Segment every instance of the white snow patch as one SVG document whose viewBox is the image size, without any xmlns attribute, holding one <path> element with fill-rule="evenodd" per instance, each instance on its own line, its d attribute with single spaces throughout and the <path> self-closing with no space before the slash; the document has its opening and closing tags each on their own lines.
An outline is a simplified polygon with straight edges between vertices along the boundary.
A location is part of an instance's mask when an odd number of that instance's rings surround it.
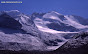
<svg viewBox="0 0 88 54">
<path fill-rule="evenodd" d="M 40 31 L 51 33 L 55 34 L 56 33 L 79 33 L 77 32 L 70 32 L 58 31 L 51 29 L 43 27 L 39 25 L 36 25 Z"/>
<path fill-rule="evenodd" d="M 62 21 L 66 24 L 68 24 L 79 29 L 81 29 L 88 28 L 88 26 L 84 26 L 84 25 L 78 23 L 72 19 L 67 16 L 64 16 L 67 20 Z"/>
</svg>

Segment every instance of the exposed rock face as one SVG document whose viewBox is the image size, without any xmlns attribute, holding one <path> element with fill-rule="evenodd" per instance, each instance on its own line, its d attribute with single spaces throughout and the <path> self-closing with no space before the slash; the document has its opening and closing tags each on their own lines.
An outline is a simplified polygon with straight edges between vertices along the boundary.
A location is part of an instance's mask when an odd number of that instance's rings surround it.
<svg viewBox="0 0 88 54">
<path fill-rule="evenodd" d="M 1 15 L 0 16 L 0 27 L 8 28 L 12 29 L 10 28 L 15 29 L 21 29 L 22 27 L 22 26 L 19 22 L 15 20 L 11 17 L 5 13 Z"/>
<path fill-rule="evenodd" d="M 56 50 L 53 52 L 56 52 L 56 54 L 88 54 L 88 50 L 87 52 L 88 48 L 88 33 L 81 33 L 83 34 L 79 34 L 73 37 L 73 38 L 66 42 L 66 43 Z"/>
<path fill-rule="evenodd" d="M 51 29 L 53 29 L 59 31 L 71 31 L 69 32 L 79 31 L 79 29 L 77 29 L 71 26 L 65 26 L 67 25 L 63 23 L 59 23 L 62 25 L 60 25 L 57 23 L 50 23 L 52 24 L 47 24 L 47 26 Z"/>
</svg>

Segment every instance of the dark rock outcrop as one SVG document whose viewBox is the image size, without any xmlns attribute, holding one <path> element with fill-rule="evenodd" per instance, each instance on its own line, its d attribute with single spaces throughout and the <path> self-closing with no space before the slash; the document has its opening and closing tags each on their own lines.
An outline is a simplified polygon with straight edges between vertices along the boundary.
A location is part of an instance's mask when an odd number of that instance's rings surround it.
<svg viewBox="0 0 88 54">
<path fill-rule="evenodd" d="M 85 33 L 79 34 L 75 36 L 71 39 L 68 41 L 63 45 L 61 47 L 54 51 L 56 54 L 88 54 L 88 33 L 87 32 Z"/>
<path fill-rule="evenodd" d="M 11 17 L 5 13 L 1 15 L 0 16 L 0 27 L 8 28 L 13 29 L 21 29 L 22 25 L 17 21 L 15 20 Z"/>
</svg>

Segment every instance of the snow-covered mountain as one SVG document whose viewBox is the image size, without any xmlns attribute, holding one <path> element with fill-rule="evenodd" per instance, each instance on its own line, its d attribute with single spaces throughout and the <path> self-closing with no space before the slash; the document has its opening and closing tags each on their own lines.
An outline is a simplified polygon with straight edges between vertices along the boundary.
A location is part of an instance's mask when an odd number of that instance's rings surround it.
<svg viewBox="0 0 88 54">
<path fill-rule="evenodd" d="M 6 50 L 4 49 L 11 50 L 17 50 L 15 51 L 21 50 L 44 50 L 45 47 L 46 49 L 45 45 L 41 39 L 39 38 L 41 33 L 40 32 L 37 28 L 32 20 L 27 16 L 23 14 L 16 10 L 11 10 L 13 11 L 6 11 L 0 12 L 0 44 L 1 42 L 0 46 L 0 50 Z M 43 49 L 42 48 L 43 46 Z"/>
<path fill-rule="evenodd" d="M 34 21 L 36 25 L 41 31 L 53 33 L 67 32 L 77 32 L 81 30 L 82 32 L 84 29 L 84 32 L 87 28 L 88 30 L 88 20 L 87 22 L 88 19 L 83 18 L 79 16 L 71 15 L 63 15 L 54 11 L 50 11 L 52 12 L 44 13 L 33 13 L 31 17 Z M 47 30 L 49 31 L 46 31 Z"/>
<path fill-rule="evenodd" d="M 22 13 L 17 10 L 13 10 L 9 11 L 1 11 L 0 14 L 0 44 L 1 42 L 0 46 L 0 50 L 16 50 L 14 51 L 23 50 L 54 50 L 63 45 L 66 41 L 72 37 L 72 35 L 73 35 L 79 32 L 80 31 L 86 31 L 88 28 L 87 19 L 83 19 L 83 17 L 82 20 L 80 18 L 82 17 L 77 16 L 69 15 L 63 15 L 54 11 L 46 13 L 34 13 L 30 16 L 26 15 Z M 85 21 L 86 23 L 83 22 Z"/>
<path fill-rule="evenodd" d="M 0 19 L 2 19 L 2 20 L 0 20 L 1 21 L 1 24 L 5 24 L 4 26 L 6 27 L 5 25 L 7 25 L 9 28 L 10 26 L 17 27 L 18 28 L 19 27 L 19 29 L 23 29 L 24 31 L 28 33 L 33 33 L 34 35 L 38 35 L 38 31 L 37 31 L 38 30 L 33 21 L 27 16 L 21 13 L 18 10 L 12 10 L 12 11 L 3 11 L 3 12 L 1 12 L 1 16 L 0 16 Z M 17 24 L 19 24 L 18 26 Z M 11 19 L 13 19 L 11 20 Z M 12 20 L 14 20 L 12 21 Z M 6 24 L 6 23 L 8 23 Z M 29 28 L 30 27 L 30 28 Z"/>
<path fill-rule="evenodd" d="M 59 33 L 61 34 L 55 33 L 56 34 L 51 33 L 48 33 L 40 31 L 35 24 L 31 18 L 31 17 L 28 16 L 22 13 L 17 10 L 13 10 L 9 11 L 4 11 L 0 12 L 0 41 L 1 45 L 0 46 L 0 50 L 6 50 L 4 49 L 11 50 L 17 50 L 15 51 L 22 50 L 51 50 L 51 49 L 53 50 L 59 47 L 67 41 L 71 36 L 67 36 L 69 35 L 71 35 L 74 33 L 70 34 L 66 34 L 62 33 L 63 34 Z"/>
</svg>

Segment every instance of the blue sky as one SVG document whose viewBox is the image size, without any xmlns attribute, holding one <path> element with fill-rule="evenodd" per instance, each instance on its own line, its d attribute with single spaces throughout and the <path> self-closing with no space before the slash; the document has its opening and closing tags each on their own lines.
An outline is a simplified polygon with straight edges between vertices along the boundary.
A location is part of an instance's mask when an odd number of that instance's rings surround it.
<svg viewBox="0 0 88 54">
<path fill-rule="evenodd" d="M 88 0 L 11 0 L 14 1 L 23 1 L 23 3 L 21 4 L 1 4 L 0 2 L 0 11 L 7 10 L 18 10 L 26 14 L 30 14 L 34 12 L 45 12 L 56 11 L 62 14 L 67 15 L 76 15 L 81 16 L 85 18 L 88 18 Z M 1 1 L 11 1 L 9 0 L 0 0 Z"/>
</svg>

